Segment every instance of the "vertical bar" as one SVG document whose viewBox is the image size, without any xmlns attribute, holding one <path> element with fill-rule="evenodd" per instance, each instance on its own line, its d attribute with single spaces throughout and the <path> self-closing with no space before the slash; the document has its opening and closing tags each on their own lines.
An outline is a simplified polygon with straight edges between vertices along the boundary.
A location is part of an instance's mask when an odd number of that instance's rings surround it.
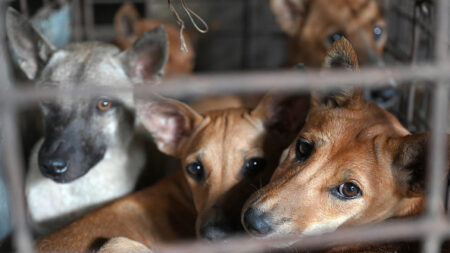
<svg viewBox="0 0 450 253">
<path fill-rule="evenodd" d="M 427 218 L 431 219 L 439 224 L 441 215 L 441 209 L 445 195 L 446 181 L 442 179 L 445 178 L 446 156 L 446 150 L 447 140 L 446 131 L 448 107 L 448 91 L 447 81 L 437 83 L 433 91 L 432 110 L 431 141 L 428 164 L 429 172 L 428 182 L 427 204 L 426 208 L 427 214 Z M 436 65 L 446 63 L 448 58 L 448 44 L 447 42 L 449 34 L 449 17 L 448 13 L 450 9 L 450 5 L 448 0 L 436 0 L 436 6 L 435 49 L 434 54 Z M 427 235 L 422 250 L 427 253 L 440 252 L 443 235 L 440 231 L 435 231 Z"/>
<path fill-rule="evenodd" d="M 22 15 L 23 15 L 27 17 L 29 16 L 28 5 L 27 0 L 20 0 L 20 7 Z"/>
<path fill-rule="evenodd" d="M 81 41 L 82 37 L 82 30 L 81 11 L 81 5 L 80 0 L 74 0 L 72 3 L 72 5 L 74 13 L 74 19 L 73 17 L 74 22 L 72 23 L 74 23 L 73 28 L 74 26 L 74 38 L 72 38 L 76 41 Z"/>
<path fill-rule="evenodd" d="M 2 149 L 2 157 L 4 164 L 4 172 L 5 182 L 9 190 L 11 222 L 13 226 L 13 237 L 15 249 L 19 252 L 33 252 L 32 238 L 30 232 L 27 222 L 27 217 L 24 193 L 24 185 L 22 172 L 25 170 L 22 163 L 23 159 L 20 157 L 21 151 L 14 114 L 15 112 L 14 105 L 10 105 L 0 104 L 0 118 L 2 121 L 1 133 L 3 144 L 8 147 Z M 0 67 L 1 65 L 0 77 L 2 92 L 7 92 L 12 86 L 10 81 L 9 72 L 7 68 L 6 57 L 0 57 Z M 3 38 L 5 38 L 4 24 L 6 7 L 4 3 L 0 2 L 0 55 L 7 55 L 5 49 L 6 49 Z"/>
<path fill-rule="evenodd" d="M 252 61 L 253 51 L 252 42 L 253 28 L 254 24 L 253 19 L 253 11 L 255 8 L 256 2 L 253 0 L 244 0 L 243 13 L 242 43 L 241 60 L 242 68 L 245 69 L 251 68 L 253 64 Z"/>
<path fill-rule="evenodd" d="M 417 19 L 422 18 L 422 8 L 424 3 L 418 3 L 417 0 L 414 5 L 413 14 L 413 21 L 412 23 L 413 27 L 412 40 L 411 57 L 413 66 L 417 65 L 418 56 L 419 50 L 419 45 L 421 34 L 421 30 L 419 27 Z M 416 83 L 413 81 L 409 88 L 408 93 L 407 116 L 406 121 L 409 130 L 413 127 L 415 105 Z"/>
<path fill-rule="evenodd" d="M 448 104 L 448 92 L 447 81 L 436 84 L 435 88 L 433 92 L 432 111 L 431 140 L 431 149 L 429 163 L 430 173 L 428 184 L 429 188 L 427 202 L 427 210 L 430 215 L 439 215 L 441 206 L 444 195 L 445 184 L 441 178 L 445 178 L 445 173 L 444 169 L 446 164 L 446 151 L 445 153 L 447 139 L 446 135 L 446 131 Z M 447 42 L 449 25 L 448 27 L 449 17 L 448 19 L 449 4 L 449 0 L 439 0 L 437 7 L 437 22 L 435 52 L 436 64 L 442 64 L 447 62 L 448 47 Z"/>
<path fill-rule="evenodd" d="M 407 118 L 406 120 L 409 131 L 413 126 L 414 117 L 415 101 L 415 95 L 416 87 L 414 83 L 412 83 L 409 88 L 408 90 L 407 111 Z"/>
<path fill-rule="evenodd" d="M 155 2 L 152 0 L 146 0 L 145 3 L 145 12 L 146 18 L 151 18 L 152 14 L 152 4 Z"/>
<path fill-rule="evenodd" d="M 20 156 L 21 152 L 19 141 L 19 137 L 17 131 L 18 127 L 14 113 L 16 113 L 13 105 L 1 105 L 0 116 L 2 120 L 2 137 L 3 145 L 8 147 L 2 149 L 3 152 L 2 157 L 4 164 L 5 172 L 4 170 L 5 183 L 9 191 L 10 199 L 10 209 L 11 221 L 13 228 L 13 243 L 17 252 L 25 252 L 23 253 L 33 252 L 33 244 L 31 234 L 27 222 L 27 215 L 25 202 L 23 173 L 24 169 L 22 156 Z"/>
<path fill-rule="evenodd" d="M 94 29 L 94 9 L 93 11 L 94 5 L 93 0 L 85 0 L 84 5 L 84 15 L 85 19 L 84 19 L 86 27 L 86 35 L 88 40 L 92 40 L 93 39 Z"/>
</svg>

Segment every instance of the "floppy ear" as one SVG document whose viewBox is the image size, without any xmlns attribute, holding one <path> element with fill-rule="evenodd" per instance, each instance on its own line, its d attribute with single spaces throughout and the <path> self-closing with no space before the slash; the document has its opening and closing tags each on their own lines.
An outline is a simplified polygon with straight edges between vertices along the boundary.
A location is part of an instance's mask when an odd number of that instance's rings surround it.
<svg viewBox="0 0 450 253">
<path fill-rule="evenodd" d="M 270 2 L 272 10 L 276 17 L 277 21 L 280 26 L 288 35 L 293 36 L 297 33 L 299 29 L 302 24 L 303 19 L 306 15 L 307 10 L 311 0 L 271 0 Z"/>
<path fill-rule="evenodd" d="M 114 18 L 114 26 L 116 34 L 117 41 L 123 45 L 130 44 L 134 42 L 138 35 L 137 24 L 141 18 L 140 18 L 139 14 L 132 4 L 126 3 L 119 9 Z"/>
<path fill-rule="evenodd" d="M 428 151 L 427 153 L 429 134 L 413 134 L 408 136 L 391 138 L 387 140 L 386 150 L 390 155 L 392 164 L 393 172 L 401 188 L 407 196 L 415 196 L 419 194 L 423 194 L 425 188 L 426 168 Z"/>
<path fill-rule="evenodd" d="M 256 119 L 262 120 L 263 123 L 266 129 L 277 131 L 284 134 L 297 133 L 303 125 L 309 108 L 309 96 L 291 96 L 285 95 L 267 94 L 259 103 L 251 113 L 251 116 Z"/>
<path fill-rule="evenodd" d="M 6 30 L 10 48 L 11 48 L 17 60 L 18 64 L 22 70 L 30 80 L 35 79 L 39 71 L 41 71 L 56 49 L 45 37 L 34 28 L 28 20 L 12 8 L 8 8 L 6 15 Z"/>
<path fill-rule="evenodd" d="M 363 97 L 363 93 L 361 89 L 347 89 L 340 89 L 329 92 L 323 92 L 313 91 L 311 97 L 311 106 L 315 106 L 342 107 L 357 108 L 364 103 Z M 335 41 L 329 51 L 328 51 L 323 63 L 323 68 L 343 68 L 350 71 L 358 71 L 359 69 L 358 60 L 357 55 L 350 42 L 345 38 L 343 37 L 336 41 Z"/>
<path fill-rule="evenodd" d="M 120 54 L 119 57 L 125 71 L 129 78 L 136 82 L 141 83 L 152 79 L 163 74 L 163 71 L 168 59 L 169 52 L 168 48 L 169 44 L 166 31 L 164 27 L 161 25 L 151 30 L 142 35 L 130 48 Z"/>
<path fill-rule="evenodd" d="M 137 114 L 139 119 L 151 134 L 160 151 L 166 154 L 178 157 L 181 155 L 181 148 L 184 142 L 187 140 L 194 130 L 195 126 L 202 120 L 202 116 L 185 104 L 175 100 L 155 96 L 146 101 L 138 99 L 136 103 Z"/>
</svg>

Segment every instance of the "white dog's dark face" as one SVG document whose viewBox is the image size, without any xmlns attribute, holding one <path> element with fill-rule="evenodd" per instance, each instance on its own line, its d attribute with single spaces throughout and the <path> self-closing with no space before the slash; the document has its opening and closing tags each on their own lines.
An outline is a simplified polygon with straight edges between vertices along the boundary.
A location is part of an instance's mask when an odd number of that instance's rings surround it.
<svg viewBox="0 0 450 253">
<path fill-rule="evenodd" d="M 85 88 L 94 86 L 105 87 L 130 87 L 134 85 L 152 82 L 160 76 L 167 61 L 168 53 L 168 46 L 167 35 L 163 27 L 158 27 L 140 37 L 132 47 L 123 52 L 113 46 L 98 42 L 74 43 L 57 49 L 32 27 L 29 22 L 13 9 L 9 9 L 7 13 L 6 24 L 9 43 L 20 67 L 27 76 L 31 80 L 39 87 L 51 89 L 71 89 L 75 87 Z M 61 183 L 71 182 L 82 176 L 102 160 L 109 147 L 127 146 L 133 134 L 134 122 L 134 107 L 133 94 L 129 92 L 113 97 L 107 97 L 103 96 L 80 98 L 76 96 L 64 95 L 55 99 L 40 102 L 40 106 L 44 119 L 45 130 L 44 135 L 44 142 L 39 151 L 38 159 L 40 169 L 43 175 Z"/>
</svg>

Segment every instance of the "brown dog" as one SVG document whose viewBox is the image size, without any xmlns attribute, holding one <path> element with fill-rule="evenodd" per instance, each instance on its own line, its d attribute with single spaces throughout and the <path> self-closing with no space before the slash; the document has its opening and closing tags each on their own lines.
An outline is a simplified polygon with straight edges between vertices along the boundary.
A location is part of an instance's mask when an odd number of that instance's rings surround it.
<svg viewBox="0 0 450 253">
<path fill-rule="evenodd" d="M 287 156 L 274 173 L 269 184 L 249 198 L 242 213 L 242 221 L 246 230 L 253 235 L 264 238 L 287 235 L 304 235 L 321 233 L 335 230 L 340 227 L 374 223 L 390 218 L 414 215 L 421 211 L 424 203 L 424 186 L 427 140 L 428 134 L 411 134 L 393 115 L 377 106 L 364 101 L 359 91 L 347 92 L 329 97 L 322 97 L 315 95 L 312 100 L 312 105 L 303 128 L 289 149 Z M 343 39 L 335 43 L 326 61 L 332 65 L 357 66 L 354 50 L 348 50 L 348 43 Z"/>
<path fill-rule="evenodd" d="M 144 124 L 152 134 L 159 149 L 165 153 L 182 159 L 183 169 L 165 179 L 153 187 L 126 197 L 89 214 L 61 230 L 37 241 L 38 251 L 83 251 L 101 246 L 106 239 L 117 237 L 126 237 L 152 248 L 157 244 L 193 237 L 196 231 L 199 236 L 209 239 L 221 239 L 234 232 L 243 231 L 240 222 L 240 212 L 244 202 L 251 194 L 268 181 L 278 162 L 281 151 L 285 148 L 303 123 L 308 105 L 308 101 L 290 97 L 266 96 L 255 109 L 237 108 L 213 111 L 201 115 L 183 103 L 157 97 L 152 100 L 138 103 L 138 114 Z"/>
<path fill-rule="evenodd" d="M 191 73 L 194 67 L 195 53 L 193 50 L 192 42 L 188 35 L 185 38 L 188 53 L 180 50 L 181 45 L 179 29 L 173 25 L 159 20 L 149 19 L 142 19 L 137 11 L 132 4 L 128 3 L 123 5 L 115 15 L 114 26 L 116 33 L 116 42 L 121 49 L 126 49 L 132 45 L 142 34 L 163 24 L 167 32 L 169 42 L 169 58 L 165 70 L 165 75 L 168 76 Z"/>
<path fill-rule="evenodd" d="M 301 62 L 310 67 L 320 67 L 323 60 L 334 41 L 344 36 L 351 41 L 358 55 L 360 62 L 365 63 L 377 60 L 377 56 L 381 56 L 383 52 L 387 39 L 386 24 L 376 0 L 271 0 L 271 6 L 279 24 L 284 31 L 288 34 L 291 39 L 290 51 L 290 64 L 296 64 Z"/>
</svg>

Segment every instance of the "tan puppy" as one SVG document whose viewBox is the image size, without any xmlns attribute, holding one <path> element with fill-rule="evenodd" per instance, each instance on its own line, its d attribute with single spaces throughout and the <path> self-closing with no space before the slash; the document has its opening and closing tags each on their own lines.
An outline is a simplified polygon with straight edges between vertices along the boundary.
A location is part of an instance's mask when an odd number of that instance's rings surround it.
<svg viewBox="0 0 450 253">
<path fill-rule="evenodd" d="M 375 61 L 377 57 L 382 55 L 387 39 L 386 24 L 376 0 L 271 0 L 271 6 L 274 13 L 280 26 L 291 37 L 290 54 L 290 64 L 296 64 L 301 62 L 310 67 L 320 67 L 323 60 L 334 41 L 344 36 L 351 41 L 358 55 L 360 62 L 365 63 Z"/>
<path fill-rule="evenodd" d="M 188 35 L 185 38 L 186 44 L 188 51 L 187 53 L 180 50 L 181 45 L 179 29 L 173 25 L 163 21 L 151 19 L 142 19 L 132 4 L 127 3 L 123 5 L 115 15 L 114 26 L 116 33 L 116 42 L 121 49 L 126 49 L 132 45 L 142 34 L 163 24 L 167 32 L 169 42 L 169 58 L 165 70 L 165 75 L 168 76 L 191 73 L 194 67 L 195 54 L 191 40 Z"/>
<path fill-rule="evenodd" d="M 377 106 L 364 101 L 359 91 L 347 92 L 329 97 L 313 96 L 312 106 L 304 126 L 290 147 L 287 156 L 274 173 L 269 184 L 249 198 L 242 213 L 242 221 L 246 230 L 255 236 L 267 238 L 286 235 L 304 235 L 322 233 L 335 230 L 341 227 L 374 223 L 394 217 L 414 215 L 422 210 L 424 199 L 424 187 L 427 139 L 427 134 L 411 134 L 393 115 Z M 326 61 L 332 65 L 356 66 L 354 51 L 348 49 L 345 39 L 336 42 Z"/>
<path fill-rule="evenodd" d="M 243 231 L 240 222 L 240 214 L 244 201 L 255 191 L 267 182 L 278 162 L 281 151 L 285 148 L 303 123 L 308 108 L 308 100 L 300 100 L 296 97 L 266 96 L 255 109 L 237 108 L 213 111 L 201 115 L 183 103 L 157 97 L 149 101 L 142 101 L 137 105 L 139 117 L 154 137 L 159 149 L 167 154 L 181 158 L 183 169 L 165 179 L 153 187 L 126 197 L 89 214 L 61 230 L 37 241 L 38 251 L 84 251 L 97 248 L 109 238 L 118 237 L 126 237 L 152 248 L 158 244 L 194 237 L 196 231 L 199 236 L 209 239 L 219 239 L 236 232 Z"/>
</svg>

